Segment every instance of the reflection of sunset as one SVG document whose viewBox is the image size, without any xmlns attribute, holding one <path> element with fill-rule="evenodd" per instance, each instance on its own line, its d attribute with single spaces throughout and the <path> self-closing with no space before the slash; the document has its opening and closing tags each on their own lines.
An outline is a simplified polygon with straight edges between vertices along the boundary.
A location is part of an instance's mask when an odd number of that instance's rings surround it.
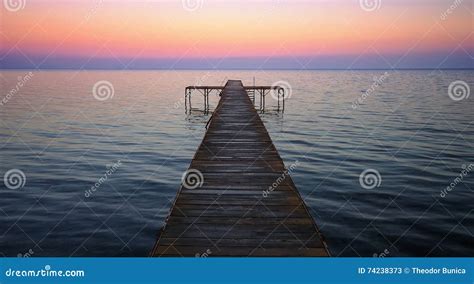
<svg viewBox="0 0 474 284">
<path fill-rule="evenodd" d="M 53 53 L 57 56 L 76 57 L 84 56 L 124 58 L 164 58 L 286 56 L 331 56 L 368 53 L 379 54 L 403 54 L 407 51 L 418 54 L 440 52 L 447 55 L 457 48 L 472 50 L 472 22 L 469 1 L 459 7 L 443 21 L 440 16 L 449 6 L 443 1 L 421 1 L 415 6 L 411 0 L 408 8 L 395 1 L 384 1 L 378 10 L 371 12 L 363 11 L 357 1 L 337 1 L 329 3 L 322 1 L 296 3 L 289 1 L 279 3 L 268 1 L 234 1 L 230 3 L 220 3 L 216 1 L 205 1 L 202 7 L 193 12 L 185 10 L 180 1 L 170 2 L 111 2 L 89 1 L 58 3 L 54 1 L 28 1 L 25 9 L 17 12 L 2 11 L 2 38 L 1 53 L 5 55 L 16 49 L 27 55 L 43 56 Z"/>
</svg>

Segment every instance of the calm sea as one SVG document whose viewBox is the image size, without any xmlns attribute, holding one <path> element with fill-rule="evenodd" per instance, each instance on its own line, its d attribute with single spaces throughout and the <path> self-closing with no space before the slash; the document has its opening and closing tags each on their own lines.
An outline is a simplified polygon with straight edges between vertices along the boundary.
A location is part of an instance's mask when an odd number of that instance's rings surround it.
<svg viewBox="0 0 474 284">
<path fill-rule="evenodd" d="M 473 256 L 474 217 L 473 212 L 474 164 L 474 98 L 462 90 L 462 81 L 474 88 L 474 71 L 134 71 L 19 71 L 1 71 L 0 116 L 0 175 L 11 176 L 0 187 L 0 253 L 7 256 L 30 254 L 34 256 L 146 256 L 154 244 L 157 232 L 163 224 L 180 184 L 180 180 L 203 136 L 208 116 L 196 111 L 189 115 L 185 115 L 183 95 L 186 85 L 221 85 L 228 79 L 240 79 L 246 84 L 271 84 L 280 80 L 288 82 L 292 91 L 283 115 L 270 110 L 261 116 L 286 165 L 299 161 L 291 175 L 327 241 L 332 254 L 338 256 Z M 97 100 L 93 94 L 94 84 L 113 88 L 113 93 L 100 93 Z M 275 108 L 276 102 L 267 97 L 267 109 Z M 200 96 L 193 99 L 193 108 L 202 105 Z M 210 99 L 213 108 L 218 101 L 214 94 Z M 453 83 L 455 97 L 448 96 Z"/>
</svg>

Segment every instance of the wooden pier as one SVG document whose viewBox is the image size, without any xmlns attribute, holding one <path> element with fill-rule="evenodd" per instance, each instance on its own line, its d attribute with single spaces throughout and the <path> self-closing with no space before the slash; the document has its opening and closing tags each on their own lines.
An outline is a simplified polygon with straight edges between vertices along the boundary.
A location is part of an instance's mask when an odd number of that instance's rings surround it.
<svg viewBox="0 0 474 284">
<path fill-rule="evenodd" d="M 251 99 L 253 105 L 257 107 L 256 103 L 256 96 L 257 94 L 259 99 L 258 104 L 258 110 L 261 112 L 265 112 L 266 106 L 266 96 L 271 93 L 277 102 L 276 112 L 284 112 L 285 106 L 285 96 L 288 91 L 284 88 L 278 85 L 270 86 L 253 86 L 245 86 L 243 87 Z M 185 88 L 185 107 L 186 113 L 191 113 L 192 109 L 192 99 L 193 91 L 196 91 L 202 95 L 203 99 L 203 112 L 208 114 L 210 110 L 209 97 L 212 92 L 220 96 L 222 95 L 222 91 L 224 90 L 224 86 L 189 86 Z"/>
<path fill-rule="evenodd" d="M 229 80 L 221 91 L 221 97 L 204 138 L 195 155 L 188 170 L 183 177 L 183 182 L 166 221 L 166 225 L 160 232 L 155 245 L 150 254 L 152 256 L 330 256 L 327 247 L 317 227 L 290 176 L 291 170 L 297 170 L 298 162 L 294 161 L 286 168 L 241 81 Z"/>
</svg>

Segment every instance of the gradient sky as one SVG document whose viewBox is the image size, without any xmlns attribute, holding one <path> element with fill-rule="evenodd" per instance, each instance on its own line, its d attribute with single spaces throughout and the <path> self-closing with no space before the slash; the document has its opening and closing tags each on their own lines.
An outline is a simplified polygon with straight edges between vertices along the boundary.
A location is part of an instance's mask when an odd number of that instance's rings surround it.
<svg viewBox="0 0 474 284">
<path fill-rule="evenodd" d="M 93 0 L 75 1 L 17 0 L 24 3 L 24 8 L 18 11 L 9 11 L 5 5 L 1 6 L 0 55 L 0 68 L 114 68 L 118 69 L 151 68 L 292 68 L 300 69 L 337 68 L 473 68 L 474 44 L 474 1 L 424 0 L 366 0 L 365 3 L 379 3 L 379 8 L 373 11 L 366 11 L 359 0 L 307 1 L 222 1 L 202 0 L 174 1 L 110 1 Z"/>
</svg>

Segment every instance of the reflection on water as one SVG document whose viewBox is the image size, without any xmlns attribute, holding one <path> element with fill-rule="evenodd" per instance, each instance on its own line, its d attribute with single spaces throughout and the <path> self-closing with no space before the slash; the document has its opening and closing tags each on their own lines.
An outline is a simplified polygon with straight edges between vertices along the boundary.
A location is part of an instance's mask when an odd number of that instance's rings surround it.
<svg viewBox="0 0 474 284">
<path fill-rule="evenodd" d="M 198 81 L 205 85 L 221 85 L 224 77 L 240 79 L 250 86 L 255 75 L 258 84 L 269 85 L 282 79 L 292 85 L 292 97 L 288 99 L 284 113 L 267 112 L 261 116 L 287 166 L 297 160 L 299 165 L 292 173 L 295 183 L 309 206 L 334 255 L 367 256 L 383 253 L 389 256 L 414 255 L 472 256 L 472 190 L 474 186 L 474 173 L 469 174 L 444 197 L 439 194 L 456 179 L 466 165 L 474 162 L 474 118 L 472 97 L 456 103 L 447 94 L 449 83 L 460 79 L 473 86 L 473 71 L 391 71 L 380 80 L 385 71 L 265 71 L 130 71 L 69 71 L 33 72 L 33 76 L 14 95 L 9 92 L 28 71 L 3 71 L 1 84 L 2 96 L 9 94 L 7 102 L 0 106 L 1 176 L 11 169 L 21 169 L 27 179 L 23 188 L 13 190 L 3 186 L 0 191 L 1 241 L 0 253 L 12 256 L 32 250 L 34 255 L 145 256 L 151 248 L 175 197 L 181 178 L 203 136 L 209 115 L 195 112 L 191 115 L 184 114 L 184 87 Z M 381 175 L 381 186 L 365 190 L 359 183 L 359 176 L 365 169 L 376 169 Z M 113 84 L 114 96 L 102 102 L 92 95 L 93 85 L 102 79 Z M 267 107 L 276 107 L 276 102 L 267 97 Z M 211 111 L 219 99 L 211 96 Z M 86 193 L 92 187 L 96 188 L 88 198 Z M 199 107 L 199 100 L 193 101 L 193 107 Z M 119 160 L 120 166 L 110 171 Z"/>
</svg>

